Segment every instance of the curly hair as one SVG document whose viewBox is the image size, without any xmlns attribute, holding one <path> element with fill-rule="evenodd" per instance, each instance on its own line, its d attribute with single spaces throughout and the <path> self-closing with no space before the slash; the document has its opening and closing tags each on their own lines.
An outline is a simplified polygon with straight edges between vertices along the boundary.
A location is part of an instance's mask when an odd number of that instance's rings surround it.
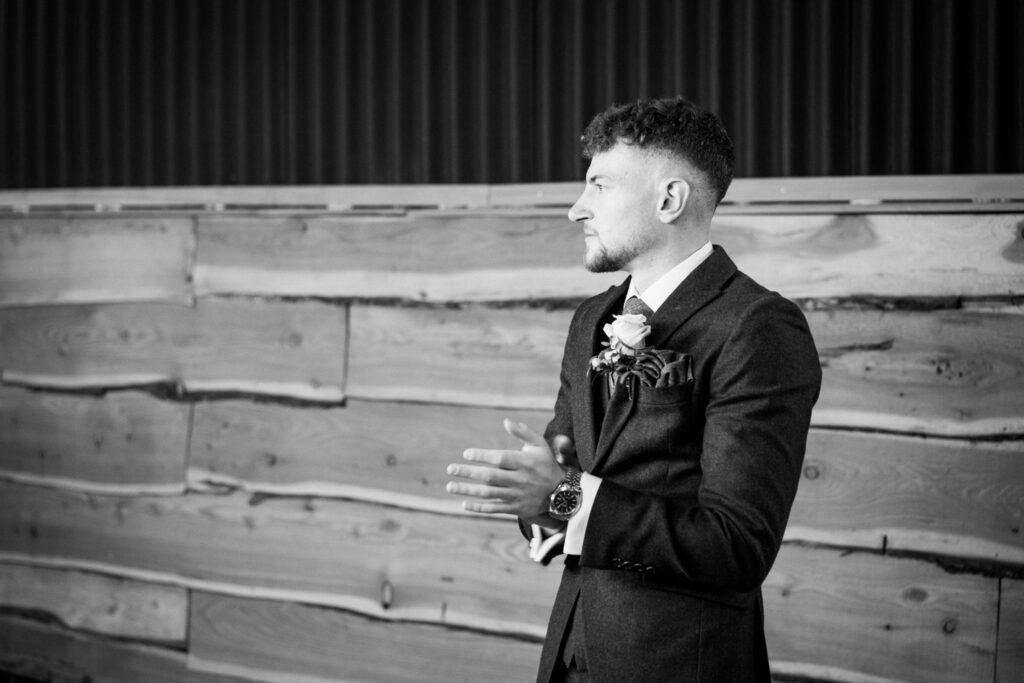
<svg viewBox="0 0 1024 683">
<path fill-rule="evenodd" d="M 623 105 L 614 105 L 596 116 L 587 126 L 581 138 L 583 156 L 587 159 L 612 148 L 621 141 L 642 148 L 662 151 L 682 158 L 706 175 L 711 187 L 716 192 L 718 203 L 722 200 L 732 180 L 735 162 L 735 154 L 732 142 L 719 118 L 714 114 L 681 97 L 667 99 L 649 99 Z"/>
</svg>

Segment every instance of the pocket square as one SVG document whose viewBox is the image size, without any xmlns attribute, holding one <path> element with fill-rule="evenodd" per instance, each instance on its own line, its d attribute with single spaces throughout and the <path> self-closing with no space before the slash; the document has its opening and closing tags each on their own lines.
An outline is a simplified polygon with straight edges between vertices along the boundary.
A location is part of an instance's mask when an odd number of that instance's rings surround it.
<svg viewBox="0 0 1024 683">
<path fill-rule="evenodd" d="M 671 350 L 649 348 L 642 351 L 637 357 L 629 372 L 637 376 L 644 385 L 656 388 L 667 388 L 682 385 L 692 380 L 692 370 L 691 355 Z"/>
<path fill-rule="evenodd" d="M 693 377 L 692 370 L 692 357 L 688 354 L 678 352 L 670 350 L 659 350 L 654 352 L 663 364 L 654 386 L 658 388 L 665 388 L 677 386 L 692 381 Z"/>
</svg>

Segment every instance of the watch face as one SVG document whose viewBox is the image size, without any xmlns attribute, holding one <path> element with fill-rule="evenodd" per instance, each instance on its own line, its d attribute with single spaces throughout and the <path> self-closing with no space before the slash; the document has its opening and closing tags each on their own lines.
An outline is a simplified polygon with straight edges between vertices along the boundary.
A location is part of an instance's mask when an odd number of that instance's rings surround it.
<svg viewBox="0 0 1024 683">
<path fill-rule="evenodd" d="M 551 505 L 552 511 L 562 514 L 568 515 L 574 513 L 579 503 L 579 498 L 576 492 L 569 490 L 556 491 L 552 499 Z"/>
</svg>

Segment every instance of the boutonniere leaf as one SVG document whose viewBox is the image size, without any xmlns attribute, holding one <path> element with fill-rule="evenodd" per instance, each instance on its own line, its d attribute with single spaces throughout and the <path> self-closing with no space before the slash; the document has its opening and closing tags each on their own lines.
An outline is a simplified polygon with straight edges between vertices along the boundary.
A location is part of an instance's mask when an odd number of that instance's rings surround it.
<svg viewBox="0 0 1024 683">
<path fill-rule="evenodd" d="M 607 347 L 590 359 L 588 374 L 608 376 L 613 386 L 624 382 L 632 393 L 633 385 L 637 383 L 654 388 L 662 388 L 676 386 L 692 380 L 691 356 L 672 350 L 662 350 L 646 347 L 646 339 L 652 329 L 643 315 L 630 314 L 614 316 L 613 323 L 605 325 L 604 332 L 609 340 L 602 344 Z"/>
</svg>

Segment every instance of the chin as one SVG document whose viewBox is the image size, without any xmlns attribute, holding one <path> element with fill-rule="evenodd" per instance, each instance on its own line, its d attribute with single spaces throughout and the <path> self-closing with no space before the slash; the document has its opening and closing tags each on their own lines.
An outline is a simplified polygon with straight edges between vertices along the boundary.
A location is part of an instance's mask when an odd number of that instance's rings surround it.
<svg viewBox="0 0 1024 683">
<path fill-rule="evenodd" d="M 610 258 L 605 253 L 601 253 L 590 256 L 589 254 L 585 260 L 585 268 L 592 273 L 608 273 L 618 271 L 622 269 L 621 264 Z"/>
</svg>

